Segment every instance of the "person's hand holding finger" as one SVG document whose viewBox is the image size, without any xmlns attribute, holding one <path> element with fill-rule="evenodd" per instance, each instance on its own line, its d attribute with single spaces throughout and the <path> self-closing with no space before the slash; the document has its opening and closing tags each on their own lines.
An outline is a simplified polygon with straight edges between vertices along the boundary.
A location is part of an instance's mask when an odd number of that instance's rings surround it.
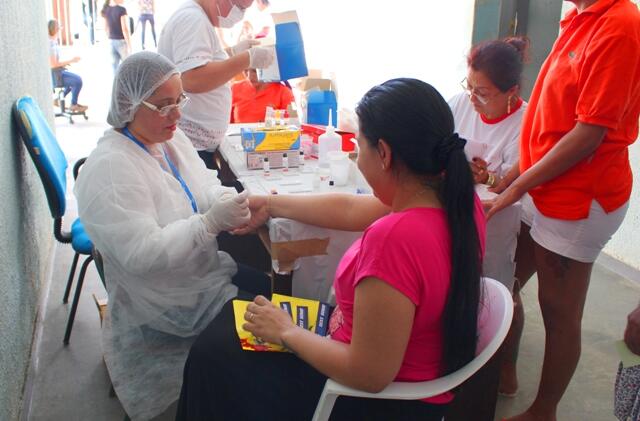
<svg viewBox="0 0 640 421">
<path fill-rule="evenodd" d="M 216 235 L 222 231 L 228 231 L 243 227 L 250 221 L 251 215 L 247 200 L 248 192 L 245 191 L 239 195 L 233 188 L 228 188 L 217 186 L 214 191 L 214 197 L 213 202 L 209 210 L 201 216 L 209 232 Z"/>
<path fill-rule="evenodd" d="M 234 230 L 231 233 L 235 235 L 244 235 L 253 232 L 259 227 L 265 224 L 270 217 L 268 209 L 268 196 L 264 196 L 250 195 L 247 199 L 251 217 L 247 224 L 244 226 Z"/>
<path fill-rule="evenodd" d="M 238 194 L 235 188 L 231 187 L 228 187 L 220 185 L 214 185 L 211 189 L 213 200 L 224 200 L 229 199 L 234 197 Z"/>
</svg>

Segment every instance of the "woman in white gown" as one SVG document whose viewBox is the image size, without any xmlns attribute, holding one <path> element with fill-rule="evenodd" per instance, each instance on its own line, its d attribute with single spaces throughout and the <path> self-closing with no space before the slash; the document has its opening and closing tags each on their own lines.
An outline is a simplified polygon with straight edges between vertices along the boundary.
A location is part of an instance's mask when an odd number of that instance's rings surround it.
<svg viewBox="0 0 640 421">
<path fill-rule="evenodd" d="M 112 127 L 105 132 L 83 167 L 75 187 L 80 217 L 92 241 L 103 257 L 109 304 L 103 328 L 104 357 L 115 390 L 127 414 L 133 419 L 150 419 L 161 413 L 177 399 L 181 387 L 182 371 L 189 347 L 199 332 L 205 328 L 226 302 L 238 294 L 238 288 L 255 293 L 269 293 L 269 279 L 264 275 L 238 266 L 228 254 L 218 250 L 216 235 L 243 226 L 250 218 L 246 193 L 238 194 L 234 189 L 221 186 L 215 171 L 208 170 L 198 156 L 190 141 L 175 125 L 186 100 L 177 68 L 165 58 L 152 52 L 141 52 L 131 56 L 122 63 L 115 78 L 108 121 Z"/>
</svg>

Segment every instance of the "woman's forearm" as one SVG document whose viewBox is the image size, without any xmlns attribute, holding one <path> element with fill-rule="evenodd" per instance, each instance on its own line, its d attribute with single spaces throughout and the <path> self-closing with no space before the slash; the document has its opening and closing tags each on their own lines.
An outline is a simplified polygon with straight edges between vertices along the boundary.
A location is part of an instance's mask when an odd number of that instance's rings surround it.
<svg viewBox="0 0 640 421">
<path fill-rule="evenodd" d="M 121 26 L 123 35 L 128 48 L 131 48 L 130 34 L 129 27 L 129 17 L 128 15 L 125 15 L 121 16 Z"/>
<path fill-rule="evenodd" d="M 248 52 L 243 52 L 222 61 L 211 61 L 204 65 L 185 72 L 181 76 L 183 84 L 184 90 L 190 93 L 201 93 L 210 91 L 226 83 L 239 73 L 249 67 L 250 61 Z"/>
<path fill-rule="evenodd" d="M 514 181 L 519 189 L 526 192 L 565 173 L 581 161 L 593 154 L 602 142 L 607 129 L 600 126 L 591 125 L 578 122 L 574 128 L 570 131 L 539 161 L 522 174 Z"/>
<path fill-rule="evenodd" d="M 273 217 L 280 217 L 292 219 L 308 224 L 333 229 L 349 231 L 362 231 L 374 221 L 390 212 L 390 208 L 383 204 L 373 196 L 335 193 L 337 194 L 329 194 L 298 196 L 284 195 L 275 195 L 269 196 L 268 203 L 269 214 Z"/>
</svg>

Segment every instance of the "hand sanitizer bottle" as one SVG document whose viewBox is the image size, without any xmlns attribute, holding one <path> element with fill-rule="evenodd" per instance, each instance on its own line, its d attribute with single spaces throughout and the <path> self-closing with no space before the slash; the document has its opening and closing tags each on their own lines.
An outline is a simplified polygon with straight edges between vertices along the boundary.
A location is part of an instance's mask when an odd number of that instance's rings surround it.
<svg viewBox="0 0 640 421">
<path fill-rule="evenodd" d="M 324 134 L 318 138 L 319 157 L 318 162 L 320 167 L 329 167 L 328 152 L 331 151 L 342 151 L 342 137 L 335 132 L 335 128 L 332 123 L 332 114 L 330 109 L 329 111 L 329 117 L 328 121 L 329 123 Z"/>
</svg>

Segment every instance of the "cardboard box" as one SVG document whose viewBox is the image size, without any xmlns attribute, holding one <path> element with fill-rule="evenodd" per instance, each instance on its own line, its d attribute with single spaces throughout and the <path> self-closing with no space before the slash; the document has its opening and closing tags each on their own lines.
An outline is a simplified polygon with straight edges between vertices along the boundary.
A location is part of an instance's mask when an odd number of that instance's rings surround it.
<svg viewBox="0 0 640 421">
<path fill-rule="evenodd" d="M 276 57 L 272 65 L 264 69 L 258 69 L 257 73 L 260 81 L 283 81 L 308 75 L 308 71 L 305 54 L 303 41 L 297 14 L 294 10 L 289 12 L 275 13 L 272 14 L 275 26 L 276 39 L 274 49 Z"/>
<path fill-rule="evenodd" d="M 300 130 L 296 127 L 292 126 L 286 127 L 279 128 L 278 127 L 272 128 L 261 127 L 255 128 L 241 128 L 241 142 L 245 152 L 255 152 L 297 150 L 300 148 Z"/>
<path fill-rule="evenodd" d="M 332 116 L 332 124 L 337 127 L 337 102 L 334 84 L 331 79 L 309 77 L 304 79 L 299 83 L 298 88 L 301 92 L 300 99 L 300 104 L 302 119 L 301 121 L 305 123 L 327 125 L 329 110 L 331 110 Z"/>
<path fill-rule="evenodd" d="M 313 90 L 332 91 L 334 90 L 333 84 L 330 79 L 318 78 L 307 77 L 302 80 L 299 86 L 299 89 L 304 92 Z"/>
<path fill-rule="evenodd" d="M 333 126 L 336 127 L 338 123 L 337 110 L 337 100 L 334 91 L 310 91 L 307 96 L 306 102 L 307 104 L 307 114 L 306 123 L 311 124 L 328 125 L 330 121 L 329 114 L 331 112 L 331 121 Z"/>
</svg>

